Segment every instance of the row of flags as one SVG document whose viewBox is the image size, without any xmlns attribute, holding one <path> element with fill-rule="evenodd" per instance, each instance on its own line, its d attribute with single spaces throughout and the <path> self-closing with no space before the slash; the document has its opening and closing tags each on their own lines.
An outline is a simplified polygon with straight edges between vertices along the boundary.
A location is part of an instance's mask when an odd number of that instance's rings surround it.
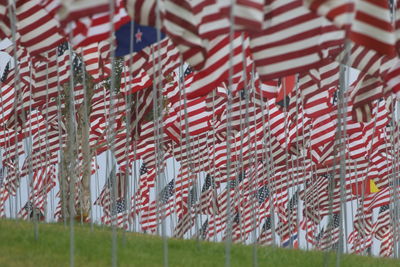
<svg viewBox="0 0 400 267">
<path fill-rule="evenodd" d="M 84 1 L 80 0 L 19 0 L 11 3 L 0 1 L 0 25 L 1 51 L 9 56 L 0 77 L 0 131 L 1 163 L 5 171 L 0 184 L 0 215 L 5 217 L 5 203 L 18 194 L 22 179 L 30 179 L 28 201 L 17 214 L 19 218 L 44 220 L 47 208 L 47 196 L 51 190 L 60 189 L 54 219 L 61 220 L 66 216 L 63 202 L 75 195 L 75 210 L 82 207 L 87 169 L 93 175 L 99 170 L 93 159 L 109 150 L 113 152 L 116 162 L 96 200 L 90 204 L 102 207 L 101 223 L 131 230 L 131 224 L 139 225 L 138 231 L 155 234 L 163 220 L 172 219 L 170 235 L 215 240 L 230 238 L 237 243 L 279 244 L 284 247 L 298 247 L 301 237 L 317 250 L 337 249 L 341 240 L 349 244 L 350 252 L 364 254 L 379 245 L 381 256 L 393 256 L 394 243 L 398 241 L 396 212 L 398 208 L 397 177 L 399 139 L 397 135 L 399 124 L 394 114 L 399 88 L 399 42 L 397 14 L 400 4 L 396 1 L 236 0 L 233 6 L 222 0 L 177 1 L 173 0 Z M 172 179 L 163 175 L 170 159 L 179 163 L 179 169 Z M 65 154 L 73 149 L 73 178 L 65 173 Z M 343 83 L 350 69 L 359 73 L 354 82 L 347 86 Z M 345 216 L 343 206 L 356 205 L 357 213 Z M 351 232 L 342 231 L 348 220 L 353 224 Z M 64 190 L 62 184 L 74 182 L 72 189 Z M 133 167 L 140 162 L 139 171 Z M 87 214 L 85 220 L 94 220 Z"/>
</svg>

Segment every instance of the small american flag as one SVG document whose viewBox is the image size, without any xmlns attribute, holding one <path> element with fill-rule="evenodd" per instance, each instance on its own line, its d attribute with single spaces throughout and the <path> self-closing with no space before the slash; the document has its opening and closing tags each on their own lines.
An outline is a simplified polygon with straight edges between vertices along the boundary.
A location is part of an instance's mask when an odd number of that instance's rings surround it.
<svg viewBox="0 0 400 267">
<path fill-rule="evenodd" d="M 83 63 L 81 58 L 75 54 L 73 58 L 73 72 L 76 74 L 81 75 L 82 73 L 82 67 Z"/>
<path fill-rule="evenodd" d="M 148 169 L 149 168 L 147 168 L 145 163 L 142 163 L 141 167 L 140 168 L 140 175 L 145 175 L 147 173 Z"/>
<path fill-rule="evenodd" d="M 272 242 L 272 232 L 271 230 L 272 226 L 271 217 L 267 217 L 269 218 L 266 218 L 261 230 L 260 234 L 258 238 L 258 243 L 261 244 L 266 245 L 270 245 Z"/>
<path fill-rule="evenodd" d="M 316 248 L 317 247 L 322 250 L 331 249 L 337 247 L 339 238 L 339 233 L 340 233 L 339 229 L 340 225 L 340 217 L 339 213 L 334 213 L 331 220 L 327 225 L 326 229 L 321 230 L 320 234 L 319 234 L 316 239 L 319 239 L 319 243 L 318 241 Z"/>
<path fill-rule="evenodd" d="M 2 166 L 0 169 L 0 189 L 2 187 L 4 179 L 4 169 Z"/>
<path fill-rule="evenodd" d="M 191 67 L 189 66 L 188 66 L 185 71 L 184 73 L 184 77 L 185 77 L 190 74 L 194 72 L 193 71 Z"/>
<path fill-rule="evenodd" d="M 235 188 L 236 186 L 242 182 L 245 177 L 245 172 L 241 172 L 240 174 L 239 172 L 237 179 L 230 181 L 230 188 Z"/>
<path fill-rule="evenodd" d="M 6 66 L 2 75 L 0 79 L 0 80 L 3 84 L 7 79 L 8 75 L 10 71 L 10 65 L 11 61 L 9 61 L 6 65 Z"/>
<path fill-rule="evenodd" d="M 174 179 L 173 178 L 161 192 L 160 191 L 159 197 L 160 201 L 162 204 L 166 204 L 168 201 L 170 197 L 174 195 L 175 183 Z"/>
<path fill-rule="evenodd" d="M 193 206 L 197 201 L 198 200 L 196 187 L 194 186 L 193 186 L 189 193 L 187 203 L 189 208 Z"/>
<path fill-rule="evenodd" d="M 208 226 L 208 218 L 203 224 L 199 231 L 199 237 L 203 240 L 205 240 L 207 238 Z"/>
<path fill-rule="evenodd" d="M 203 193 L 207 191 L 211 186 L 213 187 L 215 186 L 214 179 L 210 174 L 207 174 L 205 181 L 203 185 L 201 193 Z"/>
<path fill-rule="evenodd" d="M 115 216 L 116 215 L 122 213 L 126 211 L 126 204 L 125 199 L 119 199 L 121 200 L 117 200 L 115 204 L 115 208 L 111 210 L 113 211 L 110 213 Z"/>
<path fill-rule="evenodd" d="M 259 189 L 257 193 L 257 197 L 259 205 L 261 205 L 266 199 L 269 195 L 269 190 L 267 186 L 268 185 L 265 185 Z"/>
<path fill-rule="evenodd" d="M 69 47 L 68 42 L 65 42 L 61 44 L 57 47 L 57 55 L 58 57 L 62 56 L 65 52 L 69 50 Z"/>
</svg>

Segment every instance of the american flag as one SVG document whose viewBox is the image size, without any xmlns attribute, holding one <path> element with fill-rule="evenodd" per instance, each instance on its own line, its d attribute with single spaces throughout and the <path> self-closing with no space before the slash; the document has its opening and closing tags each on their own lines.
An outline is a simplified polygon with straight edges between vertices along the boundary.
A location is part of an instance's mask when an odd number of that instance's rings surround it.
<svg viewBox="0 0 400 267">
<path fill-rule="evenodd" d="M 318 240 L 316 247 L 319 249 L 324 250 L 336 248 L 338 244 L 340 231 L 339 226 L 340 228 L 340 222 L 341 218 L 339 213 L 334 213 L 336 214 L 333 214 L 331 219 L 325 229 L 322 229 L 319 235 L 320 236 L 317 236 L 316 240 Z"/>
<path fill-rule="evenodd" d="M 208 214 L 213 214 L 214 210 L 216 206 L 215 197 L 216 197 L 215 186 L 214 178 L 208 173 L 207 173 L 201 192 L 199 199 L 199 201 L 196 205 L 196 209 L 201 213 Z"/>
<path fill-rule="evenodd" d="M 45 219 L 44 212 L 44 205 L 39 206 L 39 207 L 34 205 L 31 201 L 28 200 L 26 204 L 21 209 L 18 213 L 17 216 L 20 218 L 27 220 L 33 220 L 35 217 L 36 215 L 36 219 L 40 221 L 44 221 Z"/>
<path fill-rule="evenodd" d="M 101 219 L 104 224 L 109 225 L 113 225 L 113 224 L 117 227 L 125 229 L 129 228 L 128 227 L 128 223 L 127 225 L 128 218 L 125 199 L 119 199 L 114 202 L 109 205 L 111 205 L 110 209 L 104 209 L 104 214 Z"/>
<path fill-rule="evenodd" d="M 250 193 L 247 198 L 237 201 L 243 203 L 238 205 L 238 209 L 240 213 L 240 219 L 241 219 L 233 230 L 233 234 L 232 239 L 236 242 L 245 242 L 251 232 L 255 230 L 265 219 L 270 216 L 270 203 L 267 199 L 269 196 L 269 190 L 267 185 L 264 185 L 253 193 Z"/>
<path fill-rule="evenodd" d="M 196 188 L 193 186 L 189 193 L 187 200 L 187 208 L 184 213 L 183 216 L 180 217 L 178 222 L 174 230 L 174 237 L 178 237 L 182 238 L 185 233 L 191 229 L 196 219 L 196 211 L 193 207 L 193 206 L 197 200 Z"/>
<path fill-rule="evenodd" d="M 11 61 L 9 61 L 6 65 L 6 66 L 0 79 L 1 82 L 4 83 L 6 82 L 8 75 L 10 71 L 10 67 Z"/>
<path fill-rule="evenodd" d="M 163 188 L 159 194 L 158 199 L 161 204 L 166 204 L 170 198 L 171 197 L 174 195 L 175 189 L 175 181 L 173 178 L 167 185 L 165 188 Z"/>
<path fill-rule="evenodd" d="M 182 78 L 181 79 L 182 83 L 184 80 L 184 78 L 193 73 L 193 70 L 189 65 L 185 70 Z"/>
<path fill-rule="evenodd" d="M 267 217 L 264 222 L 262 227 L 260 231 L 260 234 L 257 240 L 258 243 L 264 245 L 271 245 L 273 240 L 272 225 L 271 217 Z"/>
<path fill-rule="evenodd" d="M 48 12 L 41 4 L 38 0 L 32 1 L 25 1 L 17 5 L 16 14 L 17 22 L 17 31 L 21 34 L 20 41 L 21 45 L 27 48 L 31 56 L 42 54 L 55 48 L 65 40 L 59 23 L 52 13 Z"/>
<path fill-rule="evenodd" d="M 69 114 L 80 120 L 85 86 L 94 93 L 89 108 L 89 145 L 94 156 L 110 149 L 114 151 L 118 169 L 114 169 L 95 202 L 103 211 L 103 223 L 125 227 L 129 215 L 140 223 L 143 231 L 155 232 L 161 221 L 171 217 L 171 236 L 221 239 L 232 222 L 232 241 L 246 243 L 251 233 L 259 234 L 258 243 L 271 244 L 275 224 L 282 246 L 293 246 L 304 233 L 298 231 L 298 226 L 307 231 L 305 240 L 318 249 L 331 249 L 338 245 L 341 222 L 353 222 L 353 231 L 345 237 L 354 253 L 378 252 L 383 256 L 392 256 L 397 221 L 392 218 L 393 169 L 397 168 L 396 154 L 400 142 L 396 135 L 399 129 L 395 119 L 396 94 L 400 91 L 400 8 L 394 1 L 298 0 L 236 0 L 233 6 L 222 0 L 193 1 L 163 0 L 159 7 L 156 0 L 112 0 L 116 12 L 109 14 L 109 1 L 53 0 L 28 0 L 10 6 L 3 0 L 0 5 L 0 50 L 7 55 L 0 72 L 0 143 L 4 173 L 0 173 L 0 217 L 5 215 L 4 202 L 16 195 L 24 177 L 32 172 L 28 202 L 20 209 L 19 217 L 33 217 L 32 210 L 46 210 L 47 194 L 56 184 L 56 166 L 60 164 L 59 153 L 69 138 L 64 116 L 68 106 L 64 94 L 72 90 L 75 110 L 80 114 Z M 341 79 L 352 73 L 361 72 L 345 93 L 346 108 L 343 119 L 338 119 L 338 102 Z M 156 188 L 159 170 L 164 170 L 171 157 L 179 163 L 180 170 L 176 177 L 168 178 L 164 188 Z M 125 179 L 130 165 L 143 162 L 133 196 L 127 194 Z M 155 135 L 153 92 L 157 86 L 163 99 L 159 114 L 155 114 L 163 131 L 161 144 Z M 347 218 L 341 217 L 341 205 L 357 201 L 359 210 Z M 78 143 L 76 173 L 79 182 L 86 164 Z M 161 39 L 144 40 L 150 35 L 141 30 L 147 25 L 162 30 Z M 125 37 L 131 19 L 143 26 L 134 30 L 135 40 Z M 340 167 L 336 146 L 338 140 L 343 146 L 346 165 Z M 115 96 L 108 90 L 111 74 L 116 74 Z M 193 223 L 204 220 L 199 232 L 192 233 Z M 157 156 L 158 144 L 165 153 L 160 165 Z M 23 143 L 27 139 L 32 141 L 31 152 L 24 150 Z M 82 192 L 78 183 L 75 188 L 77 205 Z M 347 132 L 336 141 L 339 127 L 345 127 Z M 344 173 L 345 191 L 341 190 L 340 175 Z M 134 41 L 134 54 L 124 46 Z M 110 125 L 115 138 L 108 144 Z M 56 209 L 56 215 L 61 216 L 61 202 Z M 132 210 L 127 210 L 127 201 L 131 201 Z M 15 68 L 9 57 L 17 59 Z M 17 158 L 25 159 L 21 168 Z M 112 36 L 115 30 L 117 50 Z M 128 134 L 133 137 L 127 145 Z M 203 178 L 201 189 L 197 182 Z M 116 55 L 116 64 L 110 61 Z M 75 83 L 70 85 L 71 74 Z M 89 80 L 83 82 L 84 73 Z"/>
<path fill-rule="evenodd" d="M 154 200 L 142 210 L 142 215 L 140 219 L 141 226 L 143 230 L 149 230 L 153 232 L 155 231 L 157 226 L 164 218 L 168 217 L 171 213 L 175 211 L 174 206 L 175 185 L 175 181 L 173 178 L 160 192 L 157 196 L 156 200 Z"/>
<path fill-rule="evenodd" d="M 4 168 L 2 165 L 0 168 L 0 189 L 2 187 L 4 180 Z"/>
<path fill-rule="evenodd" d="M 108 178 L 105 183 L 102 191 L 101 191 L 99 196 L 93 204 L 98 205 L 103 208 L 104 215 L 101 219 L 103 223 L 108 224 L 115 223 L 117 227 L 126 228 L 127 226 L 126 222 L 128 218 L 126 210 L 126 200 L 125 196 L 126 188 L 126 173 L 118 171 L 119 172 L 115 173 L 116 167 L 114 166 Z M 115 196 L 113 190 L 115 190 Z"/>
<path fill-rule="evenodd" d="M 199 230 L 198 237 L 199 235 L 200 239 L 205 240 L 207 239 L 208 229 L 209 225 L 208 224 L 208 220 L 207 218 Z"/>
</svg>

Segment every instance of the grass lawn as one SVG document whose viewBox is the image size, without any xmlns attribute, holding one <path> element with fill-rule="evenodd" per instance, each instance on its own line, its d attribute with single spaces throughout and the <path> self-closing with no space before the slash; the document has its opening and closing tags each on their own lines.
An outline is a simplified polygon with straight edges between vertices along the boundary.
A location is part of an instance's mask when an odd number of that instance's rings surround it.
<svg viewBox="0 0 400 267">
<path fill-rule="evenodd" d="M 0 267 L 27 266 L 43 267 L 48 266 L 69 266 L 69 228 L 61 224 L 39 224 L 39 240 L 34 240 L 33 223 L 9 220 L 0 220 Z M 219 243 L 197 242 L 193 240 L 184 240 L 168 239 L 168 254 L 169 266 L 224 266 L 225 260 L 225 249 L 224 244 Z M 89 226 L 75 225 L 75 266 L 111 266 L 111 230 L 107 228 L 96 227 L 92 233 Z M 163 252 L 162 239 L 154 236 L 126 233 L 126 239 L 122 239 L 122 232 L 118 232 L 118 266 L 163 266 Z M 326 255 L 328 266 L 335 266 L 336 255 L 332 254 L 327 255 L 323 252 L 282 249 L 271 247 L 257 247 L 258 266 L 288 267 L 293 266 L 324 266 Z M 400 266 L 400 261 L 391 259 L 381 259 L 351 255 L 342 256 L 341 266 L 361 267 L 376 266 L 382 267 L 389 266 Z M 231 266 L 252 266 L 253 246 L 233 245 L 231 256 Z"/>
</svg>

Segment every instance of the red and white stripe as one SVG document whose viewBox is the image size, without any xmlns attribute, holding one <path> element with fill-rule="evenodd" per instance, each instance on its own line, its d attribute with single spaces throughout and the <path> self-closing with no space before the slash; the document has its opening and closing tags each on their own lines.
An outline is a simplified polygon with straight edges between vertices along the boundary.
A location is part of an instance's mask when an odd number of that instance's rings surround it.
<svg viewBox="0 0 400 267">
<path fill-rule="evenodd" d="M 99 82 L 100 74 L 100 55 L 99 48 L 97 43 L 94 43 L 87 46 L 83 46 L 81 50 L 82 58 L 85 65 L 86 70 L 91 77 L 92 77 L 94 82 Z"/>
<path fill-rule="evenodd" d="M 142 67 L 147 73 L 157 84 L 160 82 L 162 83 L 162 87 L 169 83 L 171 75 L 173 75 L 174 71 L 179 67 L 180 63 L 180 56 L 178 51 L 175 46 L 169 38 L 164 38 L 160 43 L 156 43 L 152 45 L 149 49 L 141 50 L 147 54 L 147 63 Z M 161 77 L 157 76 L 161 73 Z M 161 69 L 158 69 L 160 65 Z"/>
<path fill-rule="evenodd" d="M 64 36 L 62 36 L 61 30 L 59 27 L 59 22 L 41 5 L 39 0 L 25 0 L 23 1 L 18 1 L 17 4 L 16 14 L 17 20 L 17 30 L 21 37 L 20 41 L 22 46 L 26 47 L 31 55 L 36 55 L 53 50 L 64 41 Z"/>
<path fill-rule="evenodd" d="M 70 74 L 70 60 L 69 51 L 67 50 L 59 57 L 57 49 L 54 49 L 46 54 L 46 61 L 33 60 L 33 74 L 32 72 L 33 80 L 32 97 L 33 101 L 37 101 L 49 99 L 58 95 L 58 86 L 68 81 Z"/>
<path fill-rule="evenodd" d="M 16 96 L 16 91 L 14 87 L 14 77 L 13 73 L 9 73 L 11 74 L 5 82 L 5 83 L 1 84 L 0 99 L 1 102 L 0 107 L 0 124 L 5 126 L 6 123 L 11 115 L 13 115 L 14 111 L 14 104 Z"/>
<path fill-rule="evenodd" d="M 376 51 L 382 55 L 386 55 L 392 58 L 395 54 L 395 43 L 396 41 L 394 32 L 394 28 L 391 21 L 391 12 L 388 1 L 362 0 L 364 1 L 356 1 L 356 10 L 354 20 L 353 19 L 349 37 L 356 43 Z"/>
<path fill-rule="evenodd" d="M 155 27 L 157 26 L 156 21 L 157 18 L 156 11 L 157 0 L 129 0 L 127 1 L 126 2 L 126 7 L 129 14 L 132 19 L 136 22 L 142 25 Z M 159 8 L 161 13 L 163 9 L 163 4 Z"/>
<path fill-rule="evenodd" d="M 344 42 L 345 32 L 337 28 L 326 19 L 313 14 L 310 10 L 303 6 L 303 1 L 295 0 L 276 0 L 271 2 L 268 11 L 265 15 L 269 19 L 265 22 L 268 27 L 259 33 L 251 34 L 250 46 L 260 79 L 265 81 L 305 71 L 320 65 L 322 60 L 339 52 Z"/>
<path fill-rule="evenodd" d="M 66 0 L 60 1 L 62 8 L 58 9 L 59 14 L 59 18 L 62 23 L 65 24 L 70 21 L 73 21 L 83 17 L 89 16 L 95 14 L 105 12 L 109 10 L 110 4 L 108 0 L 98 0 L 94 2 L 90 2 L 83 0 Z M 50 1 L 53 2 L 58 2 L 56 1 Z"/>
<path fill-rule="evenodd" d="M 318 14 L 332 21 L 337 26 L 342 28 L 342 27 L 346 28 L 352 23 L 354 15 L 355 6 L 354 1 L 342 0 L 305 0 L 303 4 Z"/>
<path fill-rule="evenodd" d="M 367 122 L 371 120 L 373 107 L 372 102 L 379 99 L 383 96 L 383 84 L 380 79 L 372 76 L 368 74 L 360 74 L 358 80 L 352 85 L 350 93 L 350 97 L 353 103 L 353 115 L 356 119 L 356 121 Z"/>
<path fill-rule="evenodd" d="M 244 71 L 250 72 L 252 61 L 247 57 L 250 53 L 249 48 L 249 38 L 245 34 L 235 33 L 232 43 L 230 43 L 230 35 L 224 35 L 217 37 L 210 41 L 207 52 L 207 58 L 203 69 L 199 71 L 195 71 L 193 80 L 188 91 L 188 98 L 192 98 L 204 95 L 217 88 L 223 82 L 227 80 L 231 72 L 235 75 Z M 232 69 L 229 68 L 231 59 L 232 63 Z M 231 52 L 230 48 L 231 44 L 233 48 Z M 230 57 L 232 51 L 232 58 Z"/>
<path fill-rule="evenodd" d="M 110 22 L 110 12 L 104 12 L 81 18 L 73 23 L 72 32 L 73 36 L 72 40 L 70 40 L 74 47 L 78 47 L 85 46 L 105 40 L 110 38 L 111 23 Z M 122 0 L 115 0 L 115 11 L 112 17 L 112 21 L 114 25 L 114 30 L 116 30 L 124 24 L 130 21 L 130 18 L 127 13 L 124 7 Z"/>
<path fill-rule="evenodd" d="M 165 0 L 164 2 L 165 12 L 163 18 L 163 25 L 166 31 L 166 32 L 182 55 L 183 60 L 187 62 L 192 67 L 197 70 L 204 67 L 206 56 L 206 45 L 202 38 L 199 36 L 198 27 L 199 22 L 196 13 L 196 4 L 199 4 L 199 1 Z"/>
<path fill-rule="evenodd" d="M 380 190 L 379 192 L 371 194 L 371 195 L 366 198 L 365 198 L 363 206 L 364 206 L 364 210 L 368 211 L 372 211 L 375 208 L 380 207 L 384 205 L 386 205 L 390 203 L 390 188 L 388 187 L 385 188 Z"/>
<path fill-rule="evenodd" d="M 132 94 L 138 91 L 146 88 L 151 86 L 153 82 L 153 79 L 147 73 L 147 72 L 142 69 L 138 74 L 134 76 L 130 76 L 128 70 L 126 66 L 122 67 L 124 68 L 121 74 L 121 82 L 120 86 L 121 86 L 120 90 L 125 94 Z"/>
</svg>

